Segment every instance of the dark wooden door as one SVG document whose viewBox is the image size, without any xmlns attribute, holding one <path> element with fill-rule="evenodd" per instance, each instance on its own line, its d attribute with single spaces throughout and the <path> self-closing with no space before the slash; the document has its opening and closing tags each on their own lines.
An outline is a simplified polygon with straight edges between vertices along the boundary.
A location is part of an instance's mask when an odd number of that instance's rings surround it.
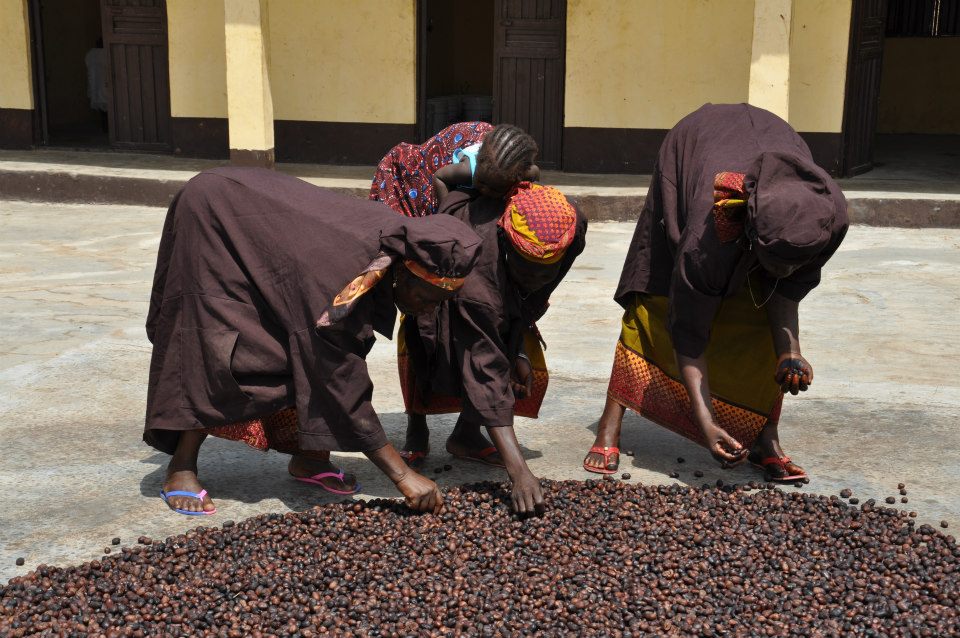
<svg viewBox="0 0 960 638">
<path fill-rule="evenodd" d="M 101 0 L 102 34 L 111 69 L 109 75 L 110 102 L 109 111 L 109 129 L 111 145 L 118 148 L 150 150 L 168 150 L 170 146 L 170 110 L 166 11 L 165 0 Z"/>
<path fill-rule="evenodd" d="M 494 118 L 497 123 L 505 122 L 518 125 L 534 136 L 540 148 L 537 164 L 545 168 L 560 168 L 561 162 L 564 87 L 566 0 L 497 0 L 495 32 Z"/>
<path fill-rule="evenodd" d="M 885 21 L 887 13 L 887 0 L 854 0 L 851 19 L 851 28 L 843 124 L 843 141 L 841 161 L 841 175 L 851 176 L 872 170 L 874 143 L 878 113 Z"/>
</svg>

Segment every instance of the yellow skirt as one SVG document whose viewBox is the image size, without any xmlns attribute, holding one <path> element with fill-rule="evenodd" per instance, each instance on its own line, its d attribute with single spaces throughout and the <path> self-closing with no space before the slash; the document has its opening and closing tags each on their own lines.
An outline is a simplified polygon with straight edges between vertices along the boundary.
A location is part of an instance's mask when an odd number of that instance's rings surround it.
<svg viewBox="0 0 960 638">
<path fill-rule="evenodd" d="M 405 317 L 401 317 L 397 340 L 397 357 L 401 389 L 407 413 L 426 414 L 435 414 L 458 413 L 462 411 L 462 401 L 460 397 L 434 393 L 425 394 L 418 386 L 414 367 L 411 361 L 405 339 L 403 324 Z M 537 418 L 545 396 L 549 378 L 543 350 L 539 341 L 533 334 L 526 332 L 524 336 L 524 352 L 528 355 L 533 371 L 533 390 L 530 396 L 515 401 L 514 415 L 531 418 Z"/>
<path fill-rule="evenodd" d="M 774 378 L 777 356 L 775 352 L 765 309 L 755 309 L 745 285 L 740 293 L 724 300 L 712 326 L 711 336 L 706 352 L 713 408 L 718 424 L 745 447 L 751 447 L 765 423 L 779 421 L 783 395 Z M 652 421 L 699 444 L 704 444 L 699 429 L 692 418 L 690 401 L 680 378 L 667 325 L 668 298 L 660 296 L 636 294 L 625 311 L 607 395 L 621 405 L 631 409 Z"/>
</svg>

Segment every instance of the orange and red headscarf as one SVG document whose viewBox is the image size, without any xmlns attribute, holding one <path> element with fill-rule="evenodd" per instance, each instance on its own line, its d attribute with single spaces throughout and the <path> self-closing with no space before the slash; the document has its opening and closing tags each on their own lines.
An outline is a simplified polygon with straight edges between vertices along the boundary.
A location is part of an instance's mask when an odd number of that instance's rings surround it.
<svg viewBox="0 0 960 638">
<path fill-rule="evenodd" d="M 561 259 L 573 241 L 576 230 L 576 210 L 560 191 L 552 187 L 528 182 L 520 182 L 511 194 L 506 209 L 499 222 L 507 237 L 519 254 L 529 261 L 546 265 L 555 263 Z"/>
<path fill-rule="evenodd" d="M 737 240 L 743 235 L 747 208 L 747 194 L 744 187 L 745 174 L 734 172 L 720 172 L 715 175 L 714 182 L 714 201 L 713 210 L 714 222 L 718 238 L 721 242 L 725 243 Z"/>
<path fill-rule="evenodd" d="M 356 302 L 364 295 L 374 288 L 383 278 L 396 258 L 380 252 L 361 273 L 346 285 L 334 299 L 330 307 L 325 311 L 317 322 L 317 327 L 326 327 L 338 322 L 344 317 L 350 314 Z M 442 276 L 431 272 L 425 267 L 415 260 L 404 260 L 404 265 L 412 274 L 425 281 L 446 291 L 455 292 L 464 284 L 464 277 Z"/>
</svg>

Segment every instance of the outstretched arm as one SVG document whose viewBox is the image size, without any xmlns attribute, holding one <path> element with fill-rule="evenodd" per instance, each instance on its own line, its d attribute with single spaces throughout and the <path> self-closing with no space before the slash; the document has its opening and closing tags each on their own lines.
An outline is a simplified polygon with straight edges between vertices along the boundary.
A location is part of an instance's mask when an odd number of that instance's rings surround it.
<svg viewBox="0 0 960 638">
<path fill-rule="evenodd" d="M 399 454 L 390 443 L 376 450 L 365 452 L 366 456 L 392 481 L 404 497 L 408 507 L 417 511 L 439 513 L 443 508 L 443 499 L 436 484 L 407 466 Z"/>
<path fill-rule="evenodd" d="M 806 391 L 813 380 L 813 368 L 802 355 L 799 340 L 799 323 L 798 314 L 799 302 L 778 294 L 774 293 L 767 304 L 767 314 L 775 349 L 778 355 L 777 368 L 775 372 L 775 380 L 780 385 L 783 392 L 791 392 L 794 396 L 800 391 Z"/>
<path fill-rule="evenodd" d="M 512 426 L 487 427 L 491 438 L 502 458 L 513 485 L 512 494 L 513 509 L 517 514 L 542 516 L 545 511 L 545 504 L 539 479 L 530 471 L 521 453 L 519 444 Z"/>
<path fill-rule="evenodd" d="M 723 464 L 738 463 L 744 459 L 748 451 L 737 441 L 717 424 L 713 413 L 706 356 L 690 357 L 675 352 L 681 378 L 690 400 L 693 418 L 703 434 L 705 444 L 710 453 Z"/>
</svg>

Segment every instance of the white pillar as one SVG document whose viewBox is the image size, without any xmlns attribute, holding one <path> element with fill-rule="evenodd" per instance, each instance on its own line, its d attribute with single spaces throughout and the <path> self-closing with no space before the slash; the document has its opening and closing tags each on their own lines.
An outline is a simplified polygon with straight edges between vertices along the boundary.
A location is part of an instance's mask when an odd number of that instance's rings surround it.
<svg viewBox="0 0 960 638">
<path fill-rule="evenodd" d="M 752 105 L 768 110 L 789 122 L 790 47 L 792 11 L 792 0 L 754 0 L 754 20 L 748 101 Z"/>
<path fill-rule="evenodd" d="M 232 163 L 241 165 L 272 166 L 274 162 L 273 108 L 268 66 L 269 32 L 266 0 L 224 0 L 225 35 L 230 156 Z"/>
</svg>

